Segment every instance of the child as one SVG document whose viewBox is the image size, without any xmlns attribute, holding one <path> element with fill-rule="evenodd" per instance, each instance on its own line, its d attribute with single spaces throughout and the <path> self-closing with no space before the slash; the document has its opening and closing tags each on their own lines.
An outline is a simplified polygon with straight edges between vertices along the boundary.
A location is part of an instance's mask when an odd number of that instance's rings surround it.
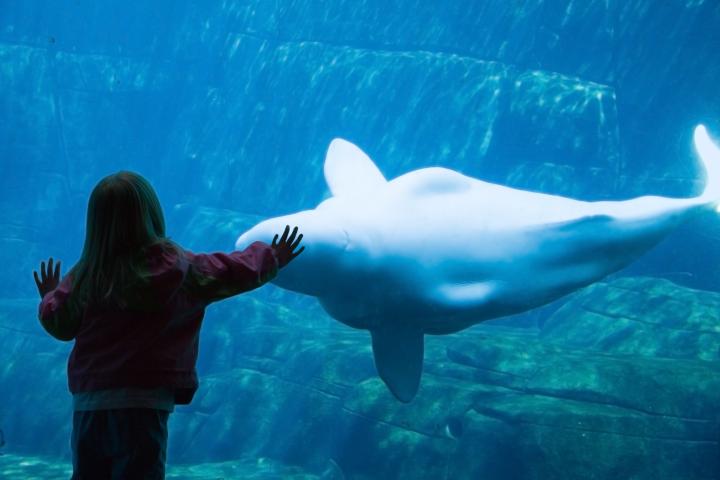
<svg viewBox="0 0 720 480">
<path fill-rule="evenodd" d="M 231 253 L 193 254 L 167 238 L 161 206 L 151 185 L 138 174 L 124 171 L 104 177 L 94 189 L 88 203 L 85 244 L 79 261 L 60 282 L 60 261 L 54 267 L 52 258 L 33 273 L 42 300 L 39 307 L 39 319 L 46 331 L 59 340 L 76 340 L 68 361 L 68 384 L 73 397 L 73 427 L 71 441 L 73 460 L 73 479 L 164 479 L 168 417 L 175 404 L 189 404 L 199 386 L 195 366 L 198 353 L 199 333 L 206 305 L 256 288 L 271 280 L 278 271 L 303 251 L 304 247 L 296 251 L 303 235 L 286 227 L 280 240 L 276 234 L 271 245 L 256 241 L 245 250 Z"/>
</svg>

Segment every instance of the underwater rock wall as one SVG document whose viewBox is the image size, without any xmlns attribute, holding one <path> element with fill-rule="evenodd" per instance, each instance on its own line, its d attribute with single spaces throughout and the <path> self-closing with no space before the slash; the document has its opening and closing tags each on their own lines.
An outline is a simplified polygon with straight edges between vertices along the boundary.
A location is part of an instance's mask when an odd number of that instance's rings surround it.
<svg viewBox="0 0 720 480">
<path fill-rule="evenodd" d="M 204 158 L 206 164 L 279 159 L 277 151 L 259 155 L 268 145 L 265 135 L 273 135 L 278 146 L 303 162 L 323 155 L 307 147 L 324 148 L 327 144 L 303 129 L 304 121 L 336 120 L 331 109 L 347 106 L 345 130 L 365 136 L 381 162 L 440 162 L 464 157 L 467 165 L 517 160 L 504 158 L 486 159 L 482 151 L 461 148 L 470 137 L 482 144 L 494 110 L 448 111 L 459 115 L 447 123 L 436 117 L 436 134 L 426 141 L 448 142 L 448 153 L 438 146 L 416 159 L 379 143 L 384 124 L 365 121 L 384 114 L 385 103 L 396 102 L 395 116 L 386 121 L 418 129 L 413 121 L 429 107 L 441 108 L 456 98 L 472 104 L 472 93 L 489 75 L 447 71 L 446 76 L 435 77 L 440 61 L 426 62 L 429 52 L 452 62 L 456 57 L 483 62 L 495 62 L 519 72 L 547 73 L 547 86 L 561 89 L 566 76 L 583 86 L 606 85 L 618 99 L 605 106 L 609 132 L 622 136 L 624 151 L 599 152 L 584 141 L 587 153 L 622 157 L 619 174 L 634 177 L 641 174 L 657 184 L 692 177 L 693 166 L 683 170 L 677 159 L 687 157 L 687 143 L 668 145 L 658 138 L 691 138 L 685 122 L 713 121 L 720 101 L 713 87 L 718 69 L 710 60 L 715 52 L 720 8 L 714 1 L 694 1 L 659 4 L 646 0 L 626 2 L 550 2 L 546 1 L 458 3 L 411 1 L 325 2 L 322 8 L 309 1 L 243 1 L 202 4 L 194 2 L 157 2 L 116 7 L 86 0 L 75 2 L 72 8 L 61 8 L 49 2 L 29 1 L 2 11 L 0 41 L 6 49 L 4 76 L 36 82 L 13 86 L 15 102 L 35 98 L 37 108 L 22 108 L 43 116 L 33 130 L 57 130 L 65 122 L 71 134 L 85 126 L 110 137 L 93 139 L 95 155 L 117 143 L 128 156 L 110 152 L 108 161 L 148 162 L 162 156 L 164 169 L 195 169 L 198 155 L 211 146 L 223 148 L 222 155 Z M 426 85 L 411 71 L 376 77 L 385 82 L 386 95 L 378 97 L 376 90 L 364 91 L 362 67 L 391 67 L 400 60 L 429 74 Z M 266 123 L 254 130 L 253 109 L 268 100 L 254 98 L 263 68 L 280 81 L 264 84 L 265 94 L 288 100 L 290 87 L 302 88 L 302 96 L 284 108 L 282 102 L 265 106 Z M 529 145 L 522 157 L 546 154 L 529 147 L 537 140 L 540 151 L 551 127 L 528 132 L 496 146 L 498 154 L 518 143 Z M 236 111 L 233 130 L 213 114 L 219 98 L 226 101 L 216 108 Z M 54 117 L 43 104 L 53 104 L 66 114 L 77 109 L 86 118 Z M 549 121 L 573 112 L 578 103 L 561 104 Z M 355 50 L 378 53 L 378 57 L 351 63 Z M 83 145 L 70 141 L 67 152 L 74 165 Z M 50 153 L 61 151 L 61 145 L 42 145 L 42 137 L 28 139 Z M 556 161 L 562 164 L 575 147 L 558 148 Z M 253 37 L 256 42 L 237 51 L 239 37 Z M 305 79 L 316 73 L 331 79 L 311 85 Z M 180 110 L 194 117 L 198 122 L 175 121 Z M 397 139 L 399 146 L 410 150 L 414 137 Z M 336 50 L 347 50 L 344 61 L 332 63 Z M 310 57 L 306 71 L 298 71 L 298 61 Z M 201 140 L 209 133 L 220 137 L 221 143 Z M 249 135 L 248 142 L 233 141 L 232 135 Z M 615 102 L 623 119 L 621 126 L 614 117 Z M 683 188 L 664 183 L 665 189 L 686 193 Z M 181 151 L 168 148 L 168 133 Z M 81 109 L 83 100 L 101 105 Z M 3 106 L 3 117 L 10 118 L 10 106 Z M 414 92 L 428 98 L 413 103 Z M 244 159 L 241 145 L 252 147 Z M 586 94 L 592 100 L 596 92 L 591 87 Z M 589 195 L 620 193 L 606 190 Z M 127 96 L 135 91 L 136 105 Z M 486 118 L 478 130 L 473 123 Z M 602 142 L 603 129 L 594 140 Z M 336 90 L 323 89 L 329 82 Z"/>
<path fill-rule="evenodd" d="M 407 406 L 396 401 L 375 374 L 368 334 L 336 324 L 317 310 L 293 308 L 245 295 L 210 307 L 205 321 L 199 366 L 201 387 L 192 405 L 177 408 L 170 421 L 169 462 L 174 463 L 219 462 L 244 458 L 265 458 L 320 473 L 331 465 L 347 479 L 388 478 L 437 479 L 510 478 L 514 479 L 595 478 L 715 479 L 720 473 L 720 365 L 719 294 L 689 290 L 663 280 L 627 278 L 592 286 L 576 294 L 549 318 L 540 331 L 503 327 L 490 322 L 453 336 L 427 337 L 423 382 L 417 398 Z M 65 392 L 64 355 L 58 344 L 21 335 L 2 337 L 0 384 L 15 387 L 5 392 L 0 419 L 10 451 L 68 457 L 69 397 Z M 679 334 L 703 339 L 694 351 L 675 349 Z M 682 316 L 666 314 L 664 304 L 678 300 Z M 20 314 L 29 307 L 18 305 L 15 311 Z M 648 312 L 641 321 L 636 317 L 639 311 Z M 592 312 L 576 305 L 593 305 Z"/>
<path fill-rule="evenodd" d="M 320 473 L 332 465 L 348 479 L 383 478 L 597 478 L 713 479 L 720 473 L 720 294 L 686 289 L 662 279 L 621 278 L 593 285 L 561 301 L 539 328 L 507 328 L 493 321 L 450 336 L 427 337 L 425 372 L 418 398 L 407 406 L 396 402 L 375 374 L 368 332 L 352 330 L 329 319 L 315 302 L 287 302 L 287 293 L 271 286 L 209 307 L 204 323 L 198 368 L 202 385 L 192 405 L 178 408 L 170 419 L 170 463 L 221 462 L 243 458 L 265 458 Z M 0 419 L 11 452 L 69 457 L 70 397 L 66 390 L 65 366 L 69 345 L 55 342 L 16 319 L 34 316 L 35 302 L 18 301 L 2 305 L 0 323 L 8 334 L 0 338 L 0 384 L 5 390 Z M 178 207 L 190 220 L 188 230 L 203 233 L 194 243 L 217 246 L 226 234 L 258 219 L 191 205 Z"/>
<path fill-rule="evenodd" d="M 700 188 L 691 145 L 692 126 L 704 120 L 715 130 L 720 103 L 716 55 L 720 5 L 711 1 L 550 2 L 541 0 L 509 2 L 344 1 L 323 2 L 242 0 L 225 2 L 160 1 L 117 4 L 79 0 L 68 6 L 38 0 L 17 3 L 0 11 L 0 154 L 3 162 L 0 252 L 20 271 L 28 271 L 40 254 L 37 244 L 53 244 L 63 257 L 77 258 L 82 238 L 82 221 L 88 193 L 100 176 L 121 169 L 136 169 L 151 179 L 166 206 L 189 203 L 266 216 L 315 206 L 326 190 L 320 170 L 329 139 L 340 135 L 355 141 L 371 155 L 389 178 L 421 166 L 444 165 L 473 176 L 521 187 L 590 199 L 621 198 L 648 193 L 686 195 Z M 693 264 L 701 273 L 691 284 L 720 283 L 716 270 Z M 6 281 L 7 297 L 30 294 L 29 285 Z M 700 241 L 717 246 L 719 235 L 714 232 Z M 170 227 L 182 226 L 187 218 L 171 216 Z M 685 264 L 670 270 L 688 270 Z"/>
<path fill-rule="evenodd" d="M 720 475 L 720 333 L 719 294 L 684 289 L 666 281 L 644 278 L 627 278 L 595 285 L 576 294 L 546 321 L 540 332 L 496 326 L 493 321 L 456 335 L 426 338 L 425 370 L 419 395 L 409 406 L 395 402 L 374 371 L 368 334 L 330 323 L 326 317 L 291 310 L 269 302 L 260 306 L 240 297 L 235 305 L 223 304 L 210 314 L 204 334 L 208 349 L 202 353 L 203 387 L 192 407 L 179 409 L 173 420 L 172 456 L 179 461 L 220 460 L 248 454 L 277 459 L 318 471 L 331 459 L 350 478 L 511 478 L 515 479 L 596 478 L 712 479 Z M 697 348 L 679 350 L 680 337 Z M 577 308 L 577 304 L 594 306 L 595 311 Z"/>
</svg>

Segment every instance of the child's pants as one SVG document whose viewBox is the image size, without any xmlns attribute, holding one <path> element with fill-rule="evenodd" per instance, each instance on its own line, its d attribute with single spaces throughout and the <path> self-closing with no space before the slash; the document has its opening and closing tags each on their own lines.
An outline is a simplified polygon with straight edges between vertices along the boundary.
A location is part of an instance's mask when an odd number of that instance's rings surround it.
<svg viewBox="0 0 720 480">
<path fill-rule="evenodd" d="M 73 428 L 71 440 L 73 468 L 72 480 L 164 480 L 165 474 L 168 411 L 146 408 L 126 408 L 122 409 L 82 411 L 75 411 L 73 415 Z"/>
</svg>

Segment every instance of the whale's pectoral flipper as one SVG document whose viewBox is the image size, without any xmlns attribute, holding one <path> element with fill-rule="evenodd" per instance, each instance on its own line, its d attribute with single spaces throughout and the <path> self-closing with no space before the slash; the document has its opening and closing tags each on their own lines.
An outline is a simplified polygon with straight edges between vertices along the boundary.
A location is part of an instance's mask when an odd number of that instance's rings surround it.
<svg viewBox="0 0 720 480">
<path fill-rule="evenodd" d="M 404 326 L 392 325 L 383 325 L 377 329 L 371 330 L 373 351 L 376 368 L 379 375 L 397 399 L 403 402 L 408 402 L 412 400 L 418 391 L 422 371 L 424 354 L 424 335 L 420 330 Z"/>
<path fill-rule="evenodd" d="M 324 170 L 325 179 L 333 196 L 352 195 L 370 195 L 377 188 L 385 184 L 386 180 L 374 162 L 359 148 L 353 144 L 344 140 L 337 138 L 331 142 L 325 159 Z"/>
</svg>

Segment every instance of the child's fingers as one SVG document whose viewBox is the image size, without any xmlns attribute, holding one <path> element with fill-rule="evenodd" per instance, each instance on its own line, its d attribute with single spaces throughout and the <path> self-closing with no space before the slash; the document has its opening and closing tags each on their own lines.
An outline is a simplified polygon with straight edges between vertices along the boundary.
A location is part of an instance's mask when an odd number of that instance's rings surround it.
<svg viewBox="0 0 720 480">
<path fill-rule="evenodd" d="M 46 278 L 46 274 L 45 263 L 43 260 L 41 263 L 41 267 L 40 271 L 42 280 L 44 282 Z"/>
<path fill-rule="evenodd" d="M 54 276 L 56 280 L 59 280 L 60 274 L 60 269 L 61 263 L 62 262 L 58 261 L 55 269 Z"/>
<path fill-rule="evenodd" d="M 39 278 L 38 275 L 37 271 L 33 271 L 34 279 L 36 284 L 39 290 L 41 287 L 41 283 Z"/>
<path fill-rule="evenodd" d="M 288 235 L 290 230 L 290 226 L 288 225 L 287 224 L 283 232 L 282 236 L 280 240 L 280 243 L 285 243 L 287 240 Z"/>
<path fill-rule="evenodd" d="M 293 244 L 291 246 L 291 250 L 294 250 L 300 243 L 303 237 L 303 234 L 300 234 Z"/>
<path fill-rule="evenodd" d="M 295 226 L 290 236 L 287 240 L 288 243 L 292 244 L 296 236 L 298 231 L 298 227 L 296 226 Z"/>
</svg>

